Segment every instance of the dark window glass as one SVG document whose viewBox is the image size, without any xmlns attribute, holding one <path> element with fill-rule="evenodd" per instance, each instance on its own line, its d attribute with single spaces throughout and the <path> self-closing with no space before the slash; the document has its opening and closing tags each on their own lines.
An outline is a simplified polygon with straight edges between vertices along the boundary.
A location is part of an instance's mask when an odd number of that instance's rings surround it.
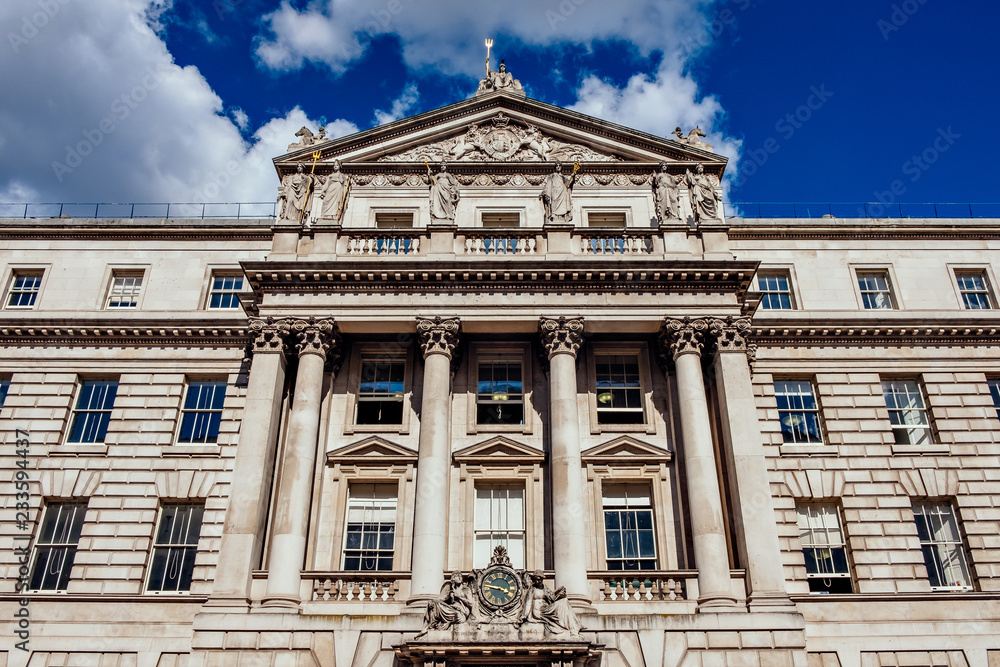
<svg viewBox="0 0 1000 667">
<path fill-rule="evenodd" d="M 50 503 L 46 508 L 35 544 L 30 586 L 31 590 L 65 590 L 69 581 L 87 509 L 86 503 Z"/>
<path fill-rule="evenodd" d="M 644 424 L 643 402 L 638 359 L 638 355 L 597 355 L 595 359 L 596 393 L 598 424 Z"/>
<path fill-rule="evenodd" d="M 153 592 L 178 592 L 190 590 L 205 506 L 198 504 L 188 505 L 165 505 L 162 511 L 154 545 L 153 556 L 147 590 Z"/>
<path fill-rule="evenodd" d="M 87 380 L 82 383 L 76 407 L 73 412 L 68 443 L 103 443 L 107 433 L 108 427 L 118 388 L 118 382 L 109 380 Z"/>
<path fill-rule="evenodd" d="M 371 425 L 380 424 L 387 425 L 402 424 L 405 368 L 404 360 L 367 358 L 362 360 L 360 385 L 359 390 L 356 423 L 360 425 Z"/>
<path fill-rule="evenodd" d="M 220 428 L 222 412 L 227 386 L 226 382 L 206 382 L 190 382 L 182 414 L 181 428 L 178 442 L 183 444 L 208 443 L 217 443 Z"/>
</svg>

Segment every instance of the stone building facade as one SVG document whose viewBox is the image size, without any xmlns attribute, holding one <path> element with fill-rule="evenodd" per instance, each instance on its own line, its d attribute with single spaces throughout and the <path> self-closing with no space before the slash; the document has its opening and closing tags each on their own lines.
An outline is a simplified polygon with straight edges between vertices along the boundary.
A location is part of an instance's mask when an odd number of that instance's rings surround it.
<svg viewBox="0 0 1000 667">
<path fill-rule="evenodd" d="M 3 469 L 0 533 L 0 659 L 11 665 L 66 667 L 500 665 L 659 667 L 1000 665 L 1000 363 L 995 270 L 1000 235 L 996 220 L 745 219 L 723 215 L 719 182 L 726 162 L 696 137 L 666 140 L 538 102 L 501 85 L 460 103 L 333 141 L 304 134 L 275 164 L 282 179 L 279 219 L 2 219 L 3 311 L 0 315 Z M 488 590 L 490 564 L 509 573 L 502 601 Z"/>
</svg>

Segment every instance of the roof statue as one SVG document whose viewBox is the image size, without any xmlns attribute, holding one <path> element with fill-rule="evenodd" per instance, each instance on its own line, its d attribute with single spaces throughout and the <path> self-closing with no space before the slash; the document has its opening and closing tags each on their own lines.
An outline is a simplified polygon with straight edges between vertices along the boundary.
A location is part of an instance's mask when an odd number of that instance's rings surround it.
<svg viewBox="0 0 1000 667">
<path fill-rule="evenodd" d="M 515 79 L 507 70 L 503 60 L 502 59 L 498 71 L 495 72 L 490 70 L 490 59 L 489 52 L 494 43 L 492 39 L 486 39 L 485 44 L 487 48 L 486 69 L 486 74 L 485 78 L 481 80 L 476 95 L 477 96 L 500 91 L 506 91 L 524 97 L 525 93 L 519 80 Z"/>
<path fill-rule="evenodd" d="M 672 133 L 678 137 L 677 141 L 684 144 L 703 150 L 711 152 L 715 148 L 711 145 L 701 140 L 708 135 L 698 126 L 692 129 L 685 137 L 679 125 Z"/>
</svg>

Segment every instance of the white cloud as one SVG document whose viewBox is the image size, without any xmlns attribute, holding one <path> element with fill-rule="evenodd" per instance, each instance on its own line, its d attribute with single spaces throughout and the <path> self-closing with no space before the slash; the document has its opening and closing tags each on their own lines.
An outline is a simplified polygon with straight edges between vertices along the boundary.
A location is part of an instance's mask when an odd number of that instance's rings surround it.
<svg viewBox="0 0 1000 667">
<path fill-rule="evenodd" d="M 419 99 L 419 92 L 416 84 L 410 83 L 405 88 L 399 97 L 393 101 L 390 111 L 376 110 L 374 113 L 374 125 L 383 125 L 403 118 L 408 111 L 414 106 Z"/>
<path fill-rule="evenodd" d="M 577 91 L 576 110 L 666 137 L 679 124 L 686 131 L 699 124 L 707 133 L 717 152 L 738 159 L 741 141 L 728 136 L 718 127 L 725 113 L 716 97 L 702 95 L 696 82 L 686 71 L 686 66 L 725 29 L 734 22 L 735 13 L 748 7 L 749 0 L 631 0 L 624 10 L 621 4 L 594 0 L 508 0 L 502 3 L 436 0 L 433 12 L 416 0 L 316 0 L 300 12 L 285 0 L 279 10 L 263 18 L 268 33 L 258 41 L 257 52 L 262 64 L 273 69 L 295 69 L 307 62 L 324 64 L 337 75 L 345 71 L 355 61 L 363 57 L 370 36 L 394 32 L 401 40 L 405 64 L 414 72 L 430 69 L 449 75 L 483 76 L 485 48 L 478 36 L 507 34 L 530 46 L 590 49 L 596 42 L 615 39 L 627 42 L 645 56 L 657 51 L 664 54 L 657 72 L 635 74 L 622 88 L 593 76 L 583 79 Z M 383 123 L 401 117 L 394 104 L 392 112 L 376 112 L 376 122 Z M 518 73 L 516 62 L 507 65 L 529 90 L 533 83 Z M 502 41 L 495 44 L 493 67 L 504 55 Z M 563 72 L 551 72 L 551 76 L 562 78 Z M 735 174 L 735 163 L 726 172 Z"/>
<path fill-rule="evenodd" d="M 0 105 L 0 199 L 67 202 L 134 201 L 179 202 L 200 199 L 212 201 L 274 201 L 278 183 L 271 157 L 284 153 L 298 128 L 306 124 L 316 131 L 319 124 L 297 109 L 262 126 L 247 143 L 237 126 L 246 121 L 238 112 L 229 117 L 221 100 L 196 67 L 178 67 L 156 30 L 173 0 L 93 0 L 53 4 L 59 9 L 29 30 L 23 27 L 39 10 L 38 0 L 4 0 L 0 5 L 0 25 L 10 26 L 18 39 L 4 38 L 4 66 L 0 68 L 0 90 L 17 91 Z M 331 136 L 357 130 L 351 123 L 337 120 L 327 125 Z"/>
<path fill-rule="evenodd" d="M 240 129 L 242 131 L 246 131 L 249 126 L 249 116 L 242 108 L 236 107 L 230 110 L 233 120 Z"/>
</svg>

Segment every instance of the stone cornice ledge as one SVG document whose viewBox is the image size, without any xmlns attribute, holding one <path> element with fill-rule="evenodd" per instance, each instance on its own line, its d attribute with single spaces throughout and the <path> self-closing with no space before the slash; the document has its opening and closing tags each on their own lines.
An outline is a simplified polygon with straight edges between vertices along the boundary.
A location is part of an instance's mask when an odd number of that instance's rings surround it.
<svg viewBox="0 0 1000 667">
<path fill-rule="evenodd" d="M 230 347 L 241 348 L 247 346 L 248 334 L 245 318 L 229 322 L 216 320 L 141 319 L 99 319 L 91 318 L 69 319 L 13 318 L 0 320 L 0 346 L 19 347 L 29 344 L 40 344 L 70 346 L 93 345 L 113 346 Z"/>
<path fill-rule="evenodd" d="M 967 311 L 942 316 L 939 311 L 918 316 L 911 312 L 899 311 L 891 314 L 865 316 L 856 314 L 845 318 L 842 313 L 800 313 L 796 316 L 755 317 L 753 323 L 753 339 L 756 344 L 767 347 L 802 346 L 871 347 L 876 346 L 941 346 L 996 345 L 1000 331 L 1000 312 L 971 314 Z"/>
</svg>

